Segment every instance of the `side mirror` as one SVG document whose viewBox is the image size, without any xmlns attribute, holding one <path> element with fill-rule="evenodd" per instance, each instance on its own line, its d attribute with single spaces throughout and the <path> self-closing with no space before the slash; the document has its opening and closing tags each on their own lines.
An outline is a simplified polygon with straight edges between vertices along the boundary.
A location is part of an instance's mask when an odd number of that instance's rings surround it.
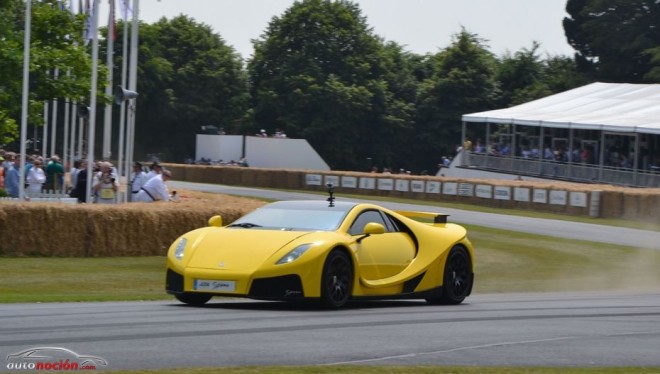
<svg viewBox="0 0 660 374">
<path fill-rule="evenodd" d="M 372 235 L 383 234 L 385 231 L 385 227 L 381 224 L 373 222 L 367 223 L 364 229 L 362 236 L 356 239 L 356 242 L 359 243 L 366 238 Z"/>
<path fill-rule="evenodd" d="M 383 234 L 385 231 L 385 227 L 381 224 L 373 222 L 370 222 L 365 226 L 364 231 L 365 234 L 373 235 L 378 234 Z"/>
<path fill-rule="evenodd" d="M 209 219 L 208 224 L 211 227 L 222 227 L 222 217 L 219 215 L 215 215 Z"/>
</svg>

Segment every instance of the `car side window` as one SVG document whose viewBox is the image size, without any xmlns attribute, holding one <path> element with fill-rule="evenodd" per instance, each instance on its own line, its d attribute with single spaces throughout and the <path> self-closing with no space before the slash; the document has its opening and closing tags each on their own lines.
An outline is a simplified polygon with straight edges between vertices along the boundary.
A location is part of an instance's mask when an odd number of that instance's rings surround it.
<svg viewBox="0 0 660 374">
<path fill-rule="evenodd" d="M 399 222 L 386 213 L 384 213 L 386 222 L 386 231 L 391 232 L 399 232 L 401 231 L 398 224 L 396 223 Z"/>
<path fill-rule="evenodd" d="M 386 231 L 390 231 L 391 225 L 386 224 L 382 216 L 379 211 L 373 210 L 370 210 L 363 212 L 358 216 L 350 227 L 349 232 L 351 235 L 355 235 L 362 234 L 367 224 L 373 222 L 378 223 L 382 225 L 386 228 Z"/>
</svg>

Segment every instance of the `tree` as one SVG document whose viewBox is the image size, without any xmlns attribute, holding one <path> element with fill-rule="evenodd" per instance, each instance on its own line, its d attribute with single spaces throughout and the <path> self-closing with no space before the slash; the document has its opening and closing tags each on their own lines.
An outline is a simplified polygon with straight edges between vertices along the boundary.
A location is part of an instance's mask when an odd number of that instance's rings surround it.
<svg viewBox="0 0 660 374">
<path fill-rule="evenodd" d="M 592 82 L 589 77 L 580 73 L 574 59 L 566 56 L 547 56 L 543 64 L 544 66 L 544 81 L 551 94 L 559 93 L 588 84 Z"/>
<path fill-rule="evenodd" d="M 264 34 L 255 42 L 255 53 L 248 66 L 256 125 L 270 130 L 283 129 L 290 136 L 307 139 L 333 169 L 364 170 L 367 157 L 382 162 L 393 157 L 393 147 L 399 133 L 411 125 L 410 91 L 408 77 L 389 70 L 404 66 L 407 62 L 399 47 L 392 45 L 385 47 L 382 41 L 372 33 L 357 5 L 348 1 L 305 0 L 294 3 L 281 17 L 274 17 Z"/>
<path fill-rule="evenodd" d="M 433 57 L 436 62 L 435 73 L 422 83 L 418 96 L 416 120 L 417 136 L 415 146 L 419 164 L 423 164 L 427 170 L 434 170 L 442 155 L 454 155 L 456 145 L 462 144 L 461 133 L 461 118 L 463 114 L 493 109 L 500 95 L 500 90 L 495 78 L 496 58 L 484 47 L 483 40 L 463 29 L 459 34 L 455 35 L 453 44 Z"/>
<path fill-rule="evenodd" d="M 137 102 L 135 150 L 137 155 L 161 154 L 164 159 L 180 161 L 195 155 L 195 133 L 202 133 L 201 126 L 211 126 L 224 127 L 228 133 L 235 133 L 247 112 L 250 101 L 246 77 L 240 56 L 206 25 L 197 23 L 187 16 L 179 16 L 169 20 L 163 18 L 153 25 L 140 24 L 139 78 L 137 89 L 140 95 Z M 117 56 L 116 68 L 121 67 L 121 56 Z M 122 48 L 119 41 L 117 51 Z"/>
<path fill-rule="evenodd" d="M 30 82 L 28 122 L 40 126 L 43 122 L 43 102 L 55 98 L 78 98 L 88 96 L 91 71 L 91 61 L 82 43 L 82 34 L 83 16 L 75 17 L 68 11 L 60 8 L 57 2 L 53 0 L 32 2 L 30 57 Z M 0 144 L 14 140 L 19 136 L 17 123 L 21 113 L 22 92 L 24 31 L 25 19 L 25 3 L 20 0 L 0 0 L 0 7 L 0 88 Z M 56 80 L 53 72 L 57 68 L 61 73 Z M 99 75 L 103 78 L 103 69 Z"/>
<path fill-rule="evenodd" d="M 653 0 L 567 0 L 566 9 L 570 16 L 565 18 L 563 22 L 565 33 L 568 41 L 576 50 L 576 59 L 582 72 L 590 74 L 596 80 L 612 82 L 637 83 L 647 83 L 660 82 L 657 78 L 657 74 L 650 71 L 659 66 L 658 60 L 653 58 L 660 43 L 660 2 Z"/>
<path fill-rule="evenodd" d="M 528 49 L 524 48 L 513 55 L 507 54 L 503 56 L 498 66 L 496 76 L 502 91 L 502 95 L 500 99 L 501 106 L 505 107 L 519 104 L 546 96 L 550 94 L 549 90 L 542 81 L 544 72 L 543 65 L 537 53 L 540 46 L 537 42 L 533 42 L 532 48 Z"/>
<path fill-rule="evenodd" d="M 560 56 L 549 56 L 542 60 L 538 54 L 539 44 L 535 41 L 530 49 L 524 48 L 512 55 L 507 53 L 499 60 L 496 76 L 502 92 L 499 102 L 500 107 L 507 107 L 520 104 L 574 88 L 588 83 L 587 79 L 578 73 L 575 62 L 570 57 Z"/>
</svg>

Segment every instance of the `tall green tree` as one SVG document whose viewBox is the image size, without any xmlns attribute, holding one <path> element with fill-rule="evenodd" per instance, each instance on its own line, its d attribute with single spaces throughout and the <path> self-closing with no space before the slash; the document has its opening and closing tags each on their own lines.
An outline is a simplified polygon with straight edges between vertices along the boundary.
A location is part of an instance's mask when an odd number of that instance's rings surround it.
<svg viewBox="0 0 660 374">
<path fill-rule="evenodd" d="M 565 33 L 569 43 L 574 47 L 578 64 L 583 72 L 590 74 L 596 80 L 612 82 L 643 83 L 660 82 L 656 77 L 660 74 L 650 73 L 659 67 L 657 55 L 660 42 L 660 2 L 653 0 L 567 0 L 566 10 L 570 17 L 566 17 L 563 22 Z"/>
<path fill-rule="evenodd" d="M 454 155 L 456 146 L 462 144 L 461 133 L 461 118 L 463 114 L 493 109 L 500 95 L 500 90 L 495 75 L 497 61 L 494 55 L 487 50 L 482 39 L 464 29 L 455 36 L 452 45 L 434 56 L 435 64 L 435 73 L 421 84 L 418 96 L 416 123 L 417 132 L 415 147 L 418 156 L 417 163 L 430 171 L 435 171 L 438 163 L 443 155 Z"/>
<path fill-rule="evenodd" d="M 592 81 L 589 76 L 580 73 L 577 64 L 573 58 L 566 56 L 549 56 L 543 61 L 544 69 L 544 73 L 543 77 L 545 84 L 551 93 L 552 94 L 563 92 L 575 88 L 591 83 Z"/>
<path fill-rule="evenodd" d="M 82 38 L 83 16 L 73 17 L 69 11 L 61 9 L 57 1 L 32 1 L 30 57 L 30 81 L 28 103 L 29 124 L 43 125 L 43 102 L 56 98 L 77 98 L 89 96 L 89 86 L 91 71 L 91 61 L 83 45 Z M 22 100 L 24 30 L 25 26 L 25 3 L 21 0 L 0 0 L 0 143 L 10 142 L 18 138 L 18 124 L 20 120 Z M 61 73 L 56 79 L 52 72 L 57 68 Z"/>
<path fill-rule="evenodd" d="M 505 107 L 519 104 L 549 95 L 550 91 L 543 81 L 544 68 L 542 63 L 538 54 L 539 44 L 535 41 L 530 49 L 524 48 L 512 55 L 508 53 L 504 55 L 501 59 L 497 69 L 496 79 L 498 80 L 502 93 L 500 100 L 501 105 Z"/>
<path fill-rule="evenodd" d="M 412 114 L 409 102 L 410 87 L 406 77 L 389 70 L 406 65 L 401 49 L 394 45 L 385 47 L 380 39 L 373 34 L 357 5 L 349 1 L 305 0 L 294 3 L 281 17 L 274 17 L 264 34 L 255 43 L 255 53 L 248 66 L 254 105 L 255 128 L 282 129 L 290 136 L 307 139 L 333 169 L 363 170 L 368 157 L 383 162 L 392 157 L 394 142 L 400 131 L 404 131 L 411 126 Z"/>
<path fill-rule="evenodd" d="M 136 157 L 143 158 L 150 154 L 158 154 L 165 160 L 180 162 L 187 158 L 195 158 L 196 134 L 201 133 L 201 126 L 212 126 L 223 127 L 229 133 L 236 132 L 243 121 L 250 104 L 247 80 L 241 57 L 217 34 L 207 25 L 198 23 L 184 15 L 169 20 L 164 18 L 153 24 L 141 24 L 140 29 L 139 71 L 135 146 Z M 118 54 L 115 67 L 121 67 L 120 58 Z M 117 51 L 122 48 L 119 41 Z M 118 70 L 114 76 L 120 76 Z"/>
<path fill-rule="evenodd" d="M 496 76 L 502 92 L 499 102 L 500 107 L 507 107 L 524 103 L 567 90 L 589 83 L 588 79 L 578 72 L 574 60 L 565 56 L 548 56 L 542 60 L 538 52 L 541 44 L 534 42 L 531 48 L 523 48 L 512 55 L 508 53 L 499 59 Z"/>
</svg>

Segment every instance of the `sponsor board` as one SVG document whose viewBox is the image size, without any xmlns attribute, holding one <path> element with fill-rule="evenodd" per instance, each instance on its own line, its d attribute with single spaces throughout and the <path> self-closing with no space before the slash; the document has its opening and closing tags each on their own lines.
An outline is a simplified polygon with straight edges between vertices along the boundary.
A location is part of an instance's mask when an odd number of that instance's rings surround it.
<svg viewBox="0 0 660 374">
<path fill-rule="evenodd" d="M 477 185 L 476 187 L 476 191 L 475 193 L 477 197 L 490 199 L 492 196 L 493 187 L 490 185 Z"/>
<path fill-rule="evenodd" d="M 349 176 L 343 176 L 341 180 L 341 187 L 346 188 L 357 188 L 357 177 Z"/>
<path fill-rule="evenodd" d="M 390 178 L 380 178 L 382 179 L 378 179 L 378 190 L 390 191 L 393 190 L 394 184 L 394 180 Z"/>
<path fill-rule="evenodd" d="M 494 191 L 494 199 L 499 200 L 511 200 L 511 188 L 507 186 L 495 186 Z"/>
<path fill-rule="evenodd" d="M 306 185 L 316 185 L 320 186 L 322 183 L 322 175 L 318 174 L 306 174 Z"/>
<path fill-rule="evenodd" d="M 514 199 L 515 201 L 528 202 L 530 201 L 530 188 L 524 187 L 515 187 L 514 190 Z"/>
</svg>

